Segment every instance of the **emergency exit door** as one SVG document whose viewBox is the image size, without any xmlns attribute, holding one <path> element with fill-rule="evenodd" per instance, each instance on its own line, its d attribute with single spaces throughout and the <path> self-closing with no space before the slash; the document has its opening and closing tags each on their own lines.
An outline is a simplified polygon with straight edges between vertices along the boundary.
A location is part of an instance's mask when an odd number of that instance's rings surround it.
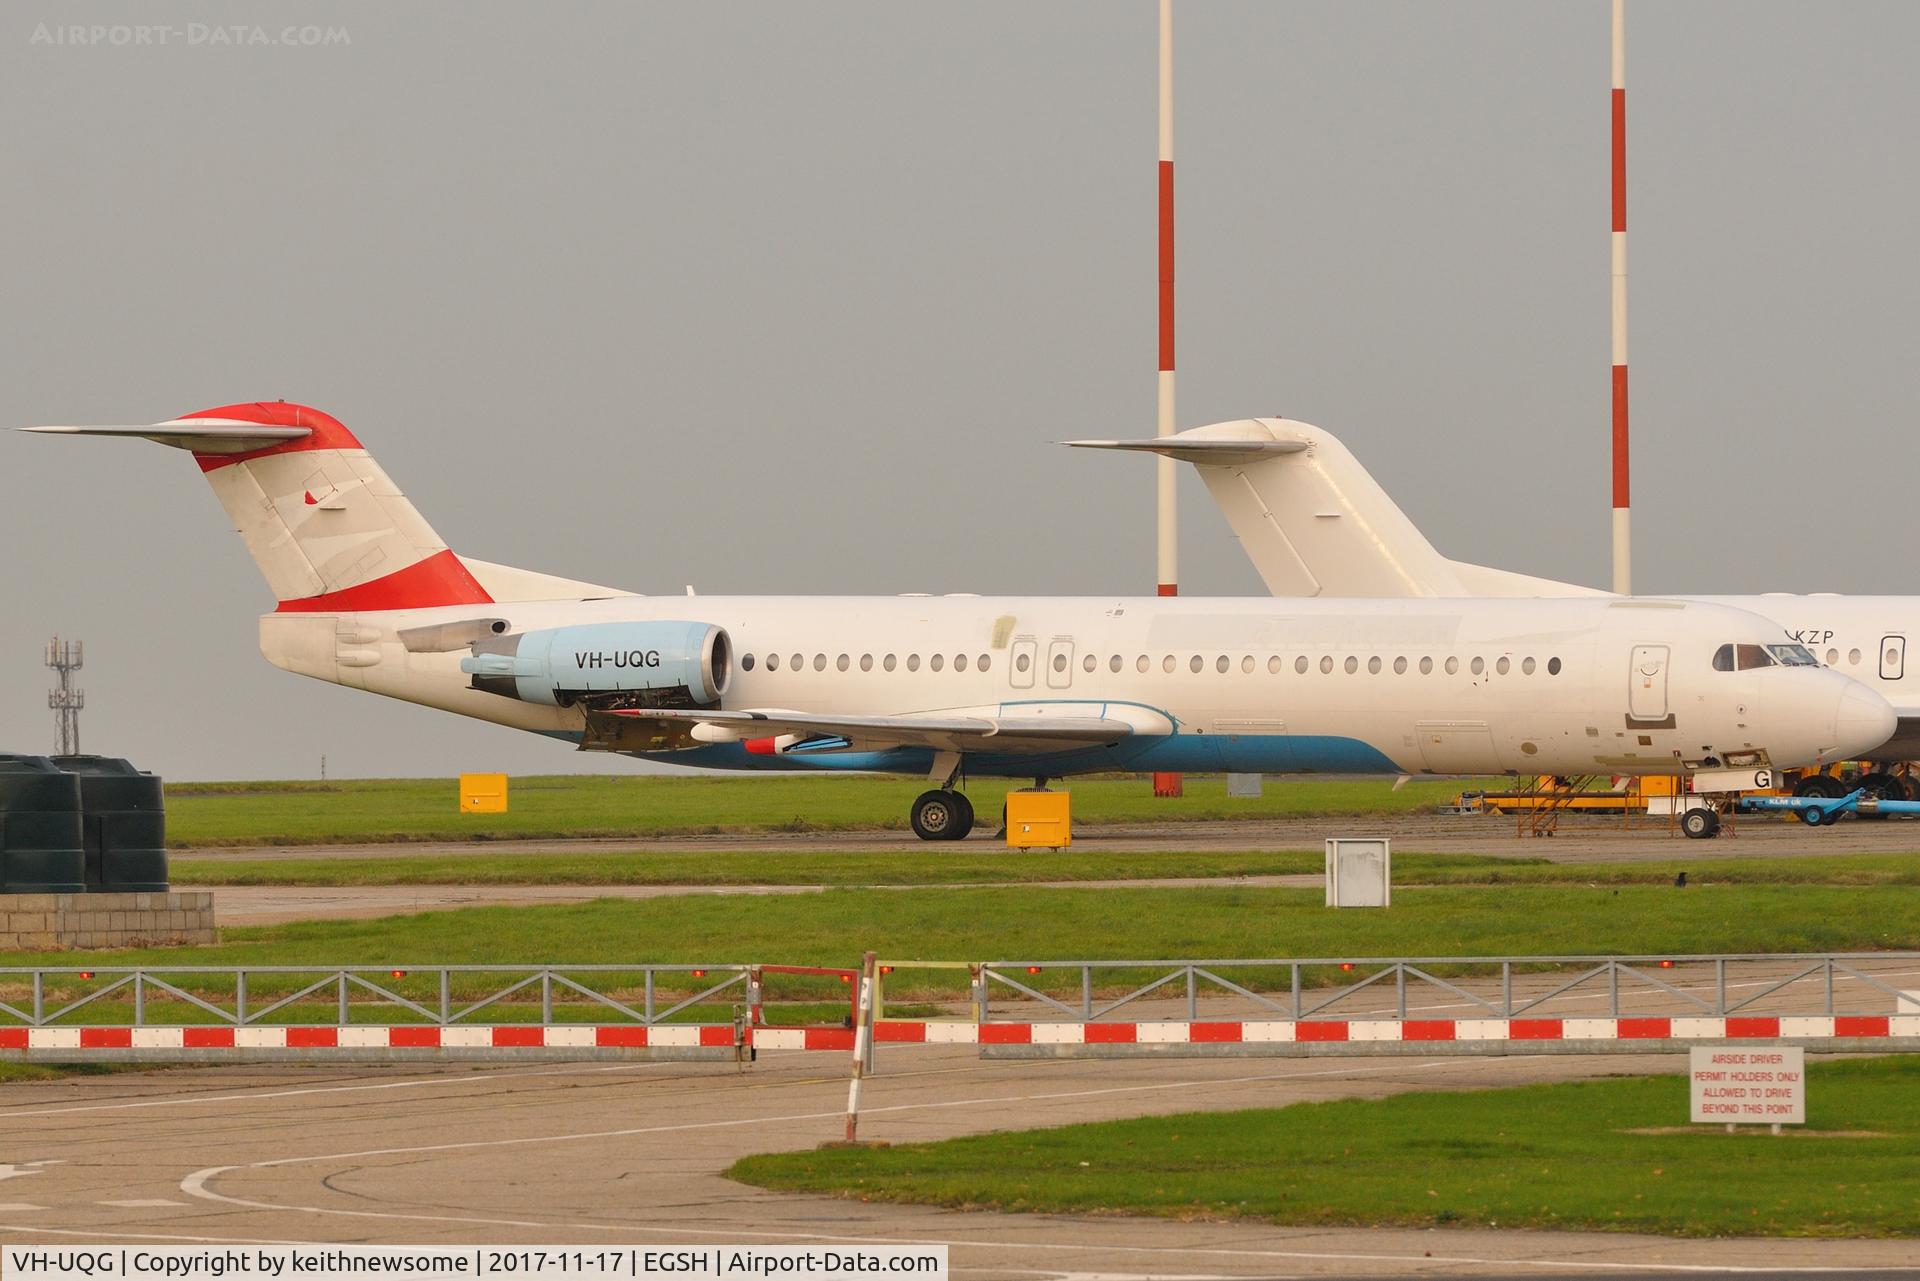
<svg viewBox="0 0 1920 1281">
<path fill-rule="evenodd" d="M 1629 677 L 1629 716 L 1636 721 L 1658 721 L 1668 717 L 1668 669 L 1669 647 L 1662 645 L 1635 645 L 1632 650 Z"/>
<path fill-rule="evenodd" d="M 1050 641 L 1046 667 L 1046 683 L 1049 688 L 1063 689 L 1071 686 L 1075 644 L 1071 637 L 1056 637 Z"/>
<path fill-rule="evenodd" d="M 1037 664 L 1037 643 L 1033 637 L 1022 637 L 1015 640 L 1012 646 L 1009 670 L 1011 686 L 1015 688 L 1032 688 L 1035 678 L 1034 669 Z"/>
</svg>

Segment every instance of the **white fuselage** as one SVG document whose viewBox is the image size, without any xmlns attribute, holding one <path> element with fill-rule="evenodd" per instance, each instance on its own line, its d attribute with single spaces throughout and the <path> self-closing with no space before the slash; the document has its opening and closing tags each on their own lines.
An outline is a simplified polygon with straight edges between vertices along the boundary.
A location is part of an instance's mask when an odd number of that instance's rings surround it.
<svg viewBox="0 0 1920 1281">
<path fill-rule="evenodd" d="M 968 755 L 971 773 L 1060 775 L 1098 769 L 1328 770 L 1405 773 L 1666 773 L 1738 752 L 1784 767 L 1851 752 L 1888 725 L 1885 705 L 1850 680 L 1810 666 L 1719 673 L 1710 655 L 1724 643 L 1784 644 L 1780 630 L 1746 613 L 1697 602 L 1582 600 L 1281 600 L 1250 598 L 729 597 L 623 597 L 339 614 L 277 613 L 261 620 L 262 652 L 286 670 L 579 742 L 584 721 L 578 708 L 540 706 L 476 689 L 459 667 L 466 651 L 408 652 L 399 631 L 496 615 L 516 633 L 577 624 L 685 620 L 726 628 L 735 659 L 725 708 L 865 715 L 1082 713 L 1125 720 L 1135 731 L 1119 743 L 1015 757 Z M 851 749 L 797 757 L 755 755 L 732 743 L 661 754 L 662 759 L 733 768 L 923 768 L 926 750 L 860 751 Z"/>
</svg>

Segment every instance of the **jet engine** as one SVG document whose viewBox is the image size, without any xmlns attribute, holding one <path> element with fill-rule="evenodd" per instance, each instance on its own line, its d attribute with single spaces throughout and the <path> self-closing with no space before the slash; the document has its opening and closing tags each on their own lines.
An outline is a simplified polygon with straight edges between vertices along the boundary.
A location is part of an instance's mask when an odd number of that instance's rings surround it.
<svg viewBox="0 0 1920 1281">
<path fill-rule="evenodd" d="M 723 628 L 698 622 L 655 621 L 580 625 L 479 638 L 471 644 L 472 656 L 461 659 L 460 670 L 471 675 L 473 689 L 529 702 L 566 707 L 581 705 L 596 709 L 705 707 L 718 703 L 730 683 L 733 658 L 729 636 Z"/>
</svg>

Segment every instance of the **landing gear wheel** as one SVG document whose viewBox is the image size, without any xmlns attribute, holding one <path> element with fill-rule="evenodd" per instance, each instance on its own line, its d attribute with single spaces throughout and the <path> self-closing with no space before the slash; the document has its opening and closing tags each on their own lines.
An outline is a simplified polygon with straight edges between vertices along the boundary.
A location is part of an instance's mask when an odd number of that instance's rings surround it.
<svg viewBox="0 0 1920 1281">
<path fill-rule="evenodd" d="M 1839 799 L 1847 794 L 1849 790 L 1841 780 L 1828 775 L 1816 774 L 1801 778 L 1795 785 L 1793 793 L 1795 797 L 1806 798 Z"/>
<path fill-rule="evenodd" d="M 1685 836 L 1692 839 L 1709 839 L 1716 836 L 1720 826 L 1718 813 L 1710 809 L 1698 808 L 1685 811 L 1680 820 L 1680 828 Z"/>
<path fill-rule="evenodd" d="M 963 793 L 952 790 L 949 794 L 957 809 L 957 816 L 947 839 L 959 841 L 966 838 L 973 828 L 975 819 L 974 810 L 969 798 Z"/>
<path fill-rule="evenodd" d="M 1862 776 L 1856 784 L 1865 790 L 1866 796 L 1878 800 L 1905 801 L 1908 797 L 1907 786 L 1898 777 L 1884 772 L 1874 772 Z M 1857 813 L 1861 818 L 1884 819 L 1889 816 L 1883 812 L 1871 812 L 1863 809 Z"/>
<path fill-rule="evenodd" d="M 924 840 L 933 841 L 962 839 L 972 829 L 972 807 L 962 794 L 943 789 L 935 789 L 922 793 L 913 804 L 910 816 L 911 825 L 916 835 Z"/>
</svg>

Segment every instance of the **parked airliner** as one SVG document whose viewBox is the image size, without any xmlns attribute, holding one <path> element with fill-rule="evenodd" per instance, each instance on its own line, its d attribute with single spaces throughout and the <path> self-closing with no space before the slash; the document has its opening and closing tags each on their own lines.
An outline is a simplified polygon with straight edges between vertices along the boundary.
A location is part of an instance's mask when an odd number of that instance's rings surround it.
<svg viewBox="0 0 1920 1281">
<path fill-rule="evenodd" d="M 1406 599 L 858 597 L 648 597 L 456 556 L 340 421 L 303 405 L 267 402 L 230 405 L 151 425 L 27 430 L 140 437 L 191 451 L 280 603 L 259 622 L 260 647 L 270 662 L 296 673 L 551 736 L 583 748 L 714 768 L 879 770 L 928 775 L 935 786 L 914 802 L 911 823 L 923 839 L 958 839 L 972 827 L 972 808 L 957 786 L 969 775 L 1052 777 L 1107 770 L 1352 771 L 1386 773 L 1669 773 L 1722 764 L 1791 766 L 1848 756 L 1888 737 L 1895 717 L 1877 693 L 1820 665 L 1774 622 L 1705 602 L 1599 599 Z M 1726 645 L 1754 660 L 1720 671 L 1713 656 Z"/>
<path fill-rule="evenodd" d="M 1158 439 L 1067 442 L 1075 446 L 1167 455 L 1194 464 L 1262 578 L 1274 596 L 1351 597 L 1607 597 L 1596 589 L 1448 559 L 1440 553 L 1344 444 L 1324 428 L 1288 419 L 1249 419 L 1200 427 Z M 1683 597 L 1752 612 L 1776 622 L 1827 666 L 1872 686 L 1893 705 L 1899 720 L 1895 732 L 1862 755 L 1882 762 L 1920 760 L 1920 672 L 1908 677 L 1908 638 L 1920 639 L 1920 596 L 1760 595 Z M 1882 769 L 1861 779 L 1870 792 L 1905 800 L 1906 782 Z M 1804 779 L 1801 791 L 1835 796 L 1845 793 L 1838 779 Z"/>
</svg>

